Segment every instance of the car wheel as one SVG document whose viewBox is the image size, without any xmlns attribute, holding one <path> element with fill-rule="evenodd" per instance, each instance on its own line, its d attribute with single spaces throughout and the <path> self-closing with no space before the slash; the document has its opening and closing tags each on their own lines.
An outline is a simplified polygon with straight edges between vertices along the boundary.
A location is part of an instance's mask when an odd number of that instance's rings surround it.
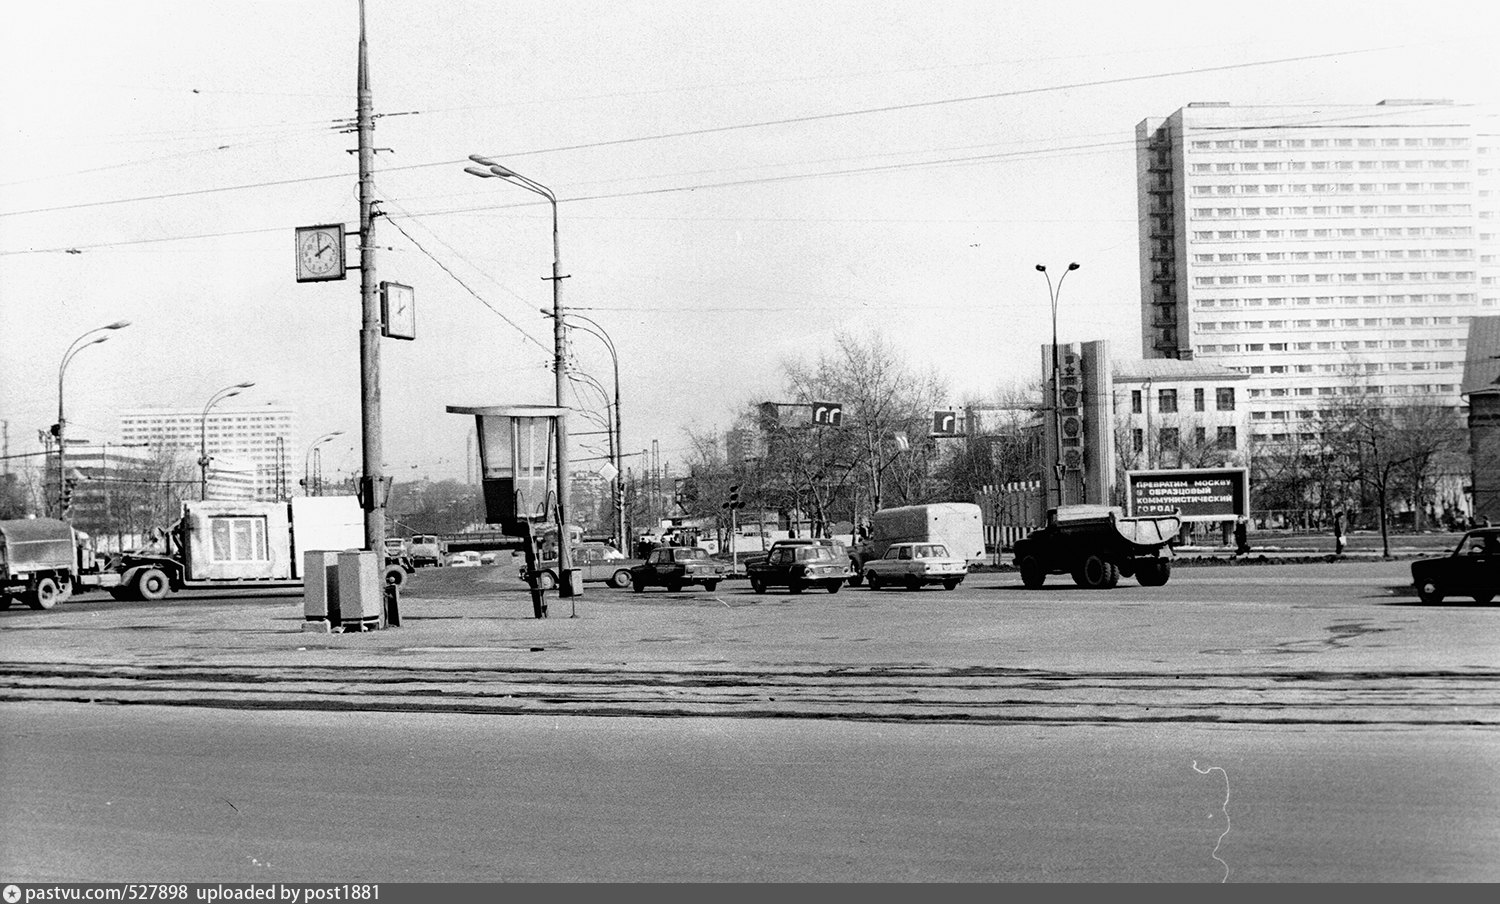
<svg viewBox="0 0 1500 904">
<path fill-rule="evenodd" d="M 844 583 L 842 579 L 838 581 L 829 582 L 826 586 L 828 593 L 833 594 L 838 593 Z"/>
<path fill-rule="evenodd" d="M 554 589 L 557 584 L 556 577 L 549 571 L 542 571 L 538 573 L 536 578 L 537 588 L 545 591 Z"/>
<path fill-rule="evenodd" d="M 1485 605 L 1491 603 L 1494 598 L 1494 594 L 1475 594 L 1473 598 L 1476 604 Z"/>
<path fill-rule="evenodd" d="M 643 593 L 646 588 L 645 581 L 638 579 L 633 579 L 632 588 L 635 593 Z"/>
<path fill-rule="evenodd" d="M 804 585 L 799 581 L 793 580 L 788 583 L 788 592 L 792 594 L 801 594 L 804 590 Z"/>
<path fill-rule="evenodd" d="M 141 600 L 152 601 L 160 600 L 166 596 L 170 588 L 167 577 L 164 572 L 156 568 L 149 568 L 139 573 L 135 582 L 136 594 Z"/>
<path fill-rule="evenodd" d="M 870 590 L 877 591 L 881 588 L 882 584 L 879 577 L 874 572 L 870 572 L 865 576 Z"/>
<path fill-rule="evenodd" d="M 957 588 L 961 582 L 959 579 L 950 579 L 943 582 L 944 590 L 951 591 Z"/>
<path fill-rule="evenodd" d="M 713 592 L 719 582 L 715 580 L 711 580 L 709 581 L 705 581 L 703 585 L 706 591 Z"/>
<path fill-rule="evenodd" d="M 56 606 L 61 596 L 61 592 L 59 586 L 55 580 L 49 577 L 43 577 L 37 581 L 34 590 L 29 594 L 28 603 L 31 608 L 39 610 L 50 610 Z"/>
<path fill-rule="evenodd" d="M 921 579 L 914 575 L 908 575 L 905 579 L 905 588 L 910 591 L 916 591 L 921 589 L 922 585 Z"/>
<path fill-rule="evenodd" d="M 766 586 L 764 582 L 757 578 L 752 578 L 750 582 L 753 591 L 758 594 L 762 594 L 766 592 Z"/>
<path fill-rule="evenodd" d="M 622 589 L 630 586 L 632 582 L 630 572 L 625 569 L 621 569 L 610 578 L 609 585 L 618 589 Z"/>
<path fill-rule="evenodd" d="M 1039 561 L 1033 556 L 1027 556 L 1018 564 L 1023 586 L 1029 589 L 1039 589 L 1044 585 L 1047 573 Z"/>
<path fill-rule="evenodd" d="M 849 563 L 851 574 L 847 581 L 850 586 L 860 586 L 864 578 L 859 562 L 857 560 L 851 559 Z"/>
<path fill-rule="evenodd" d="M 5 611 L 10 609 L 12 604 L 12 597 L 8 594 L 0 594 L 0 611 Z"/>
<path fill-rule="evenodd" d="M 1443 601 L 1444 595 L 1439 585 L 1431 579 L 1422 581 L 1417 587 L 1419 599 L 1424 603 L 1429 604 L 1437 604 Z"/>
<path fill-rule="evenodd" d="M 681 591 L 683 586 L 680 582 L 672 582 L 667 585 L 667 591 L 675 593 Z"/>
</svg>

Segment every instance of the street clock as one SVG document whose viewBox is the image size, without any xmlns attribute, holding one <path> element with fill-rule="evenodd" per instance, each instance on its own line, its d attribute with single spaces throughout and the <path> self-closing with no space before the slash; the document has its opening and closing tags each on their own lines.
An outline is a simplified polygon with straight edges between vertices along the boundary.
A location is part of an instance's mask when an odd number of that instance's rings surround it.
<svg viewBox="0 0 1500 904">
<path fill-rule="evenodd" d="M 344 230 L 343 224 L 326 224 L 317 226 L 299 227 L 295 229 L 296 281 L 303 282 L 341 280 L 346 278 Z"/>
<path fill-rule="evenodd" d="M 380 283 L 382 311 L 382 333 L 385 337 L 410 340 L 415 339 L 414 291 L 412 287 L 392 282 Z"/>
</svg>

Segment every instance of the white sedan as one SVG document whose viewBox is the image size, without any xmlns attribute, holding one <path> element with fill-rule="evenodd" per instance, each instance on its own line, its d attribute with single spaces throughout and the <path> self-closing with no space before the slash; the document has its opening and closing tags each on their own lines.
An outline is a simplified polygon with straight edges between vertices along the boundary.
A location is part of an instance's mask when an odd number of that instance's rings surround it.
<svg viewBox="0 0 1500 904">
<path fill-rule="evenodd" d="M 932 543 L 897 543 L 890 546 L 883 558 L 866 562 L 864 576 L 870 590 L 878 590 L 885 586 L 899 585 L 915 591 L 926 584 L 940 584 L 947 590 L 956 589 L 967 574 L 967 561 L 950 555 L 945 545 Z"/>
</svg>

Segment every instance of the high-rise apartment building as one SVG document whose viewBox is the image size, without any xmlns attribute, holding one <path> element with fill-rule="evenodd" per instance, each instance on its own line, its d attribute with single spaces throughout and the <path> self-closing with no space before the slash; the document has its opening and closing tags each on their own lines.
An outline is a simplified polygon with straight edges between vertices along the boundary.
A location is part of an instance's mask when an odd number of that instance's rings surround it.
<svg viewBox="0 0 1500 904">
<path fill-rule="evenodd" d="M 253 468 L 253 494 L 255 499 L 270 500 L 289 497 L 304 466 L 296 445 L 296 419 L 293 410 L 266 407 L 237 409 L 218 407 L 205 414 L 201 409 L 148 408 L 123 411 L 119 416 L 121 441 L 128 444 L 141 443 L 180 449 L 196 463 L 205 443 L 210 462 L 209 478 L 216 488 L 223 487 L 217 496 L 240 496 L 245 469 Z M 222 460 L 222 468 L 214 469 L 215 458 Z"/>
<path fill-rule="evenodd" d="M 1458 406 L 1469 318 L 1500 312 L 1495 169 L 1500 160 L 1495 114 L 1444 101 L 1385 101 L 1378 104 L 1253 107 L 1193 103 L 1162 119 L 1146 119 L 1136 127 L 1143 350 L 1146 357 L 1207 361 L 1245 372 L 1253 440 L 1297 439 L 1297 426 L 1332 396 L 1359 394 L 1389 400 L 1420 397 Z"/>
</svg>

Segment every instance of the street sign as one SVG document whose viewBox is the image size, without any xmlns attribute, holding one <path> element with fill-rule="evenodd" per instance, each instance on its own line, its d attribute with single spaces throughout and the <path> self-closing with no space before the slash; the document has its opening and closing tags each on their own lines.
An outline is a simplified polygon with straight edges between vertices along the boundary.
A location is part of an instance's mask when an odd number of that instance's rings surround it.
<svg viewBox="0 0 1500 904">
<path fill-rule="evenodd" d="M 931 436 L 953 436 L 957 434 L 957 412 L 953 410 L 934 410 L 932 414 L 932 427 Z"/>
<path fill-rule="evenodd" d="M 813 402 L 812 407 L 812 423 L 830 426 L 841 426 L 842 414 L 842 407 L 840 403 L 824 402 Z"/>
</svg>

